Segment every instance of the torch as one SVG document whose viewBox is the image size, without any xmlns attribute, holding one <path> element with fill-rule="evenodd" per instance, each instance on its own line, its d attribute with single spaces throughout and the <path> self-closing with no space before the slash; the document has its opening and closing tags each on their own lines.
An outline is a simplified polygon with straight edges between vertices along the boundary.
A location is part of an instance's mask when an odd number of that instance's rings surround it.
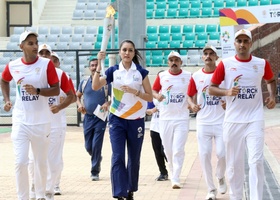
<svg viewBox="0 0 280 200">
<path fill-rule="evenodd" d="M 107 47 L 110 36 L 112 29 L 114 21 L 114 16 L 115 12 L 114 8 L 110 5 L 106 8 L 106 15 L 104 19 L 103 29 L 103 33 L 101 47 L 101 51 L 103 51 L 105 52 Z M 105 76 L 105 59 L 101 60 L 101 65 L 102 75 Z"/>
</svg>

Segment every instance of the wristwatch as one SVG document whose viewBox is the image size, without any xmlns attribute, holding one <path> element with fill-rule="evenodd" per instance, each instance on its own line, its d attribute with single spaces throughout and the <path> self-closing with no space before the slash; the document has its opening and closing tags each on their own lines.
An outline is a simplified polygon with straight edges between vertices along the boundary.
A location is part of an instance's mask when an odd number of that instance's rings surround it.
<svg viewBox="0 0 280 200">
<path fill-rule="evenodd" d="M 39 95 L 41 90 L 39 89 L 41 88 L 37 88 L 36 91 L 37 91 L 37 95 Z"/>
</svg>

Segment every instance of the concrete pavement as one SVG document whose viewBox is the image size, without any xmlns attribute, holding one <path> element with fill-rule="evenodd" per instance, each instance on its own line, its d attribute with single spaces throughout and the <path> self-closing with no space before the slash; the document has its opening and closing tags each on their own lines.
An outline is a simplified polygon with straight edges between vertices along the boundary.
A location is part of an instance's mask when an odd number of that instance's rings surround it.
<svg viewBox="0 0 280 200">
<path fill-rule="evenodd" d="M 197 143 L 195 129 L 195 118 L 190 119 L 190 130 L 188 140 L 185 149 L 186 154 L 183 169 L 181 175 L 181 183 L 183 187 L 178 190 L 172 189 L 170 181 L 159 182 L 154 180 L 159 174 L 154 155 L 148 130 L 146 132 L 142 152 L 139 185 L 139 190 L 135 194 L 135 200 L 181 200 L 186 199 L 190 200 L 205 199 L 207 189 L 203 178 L 197 151 Z M 64 150 L 64 168 L 61 181 L 62 196 L 55 196 L 55 200 L 78 200 L 82 199 L 89 200 L 108 200 L 112 199 L 110 177 L 110 167 L 111 149 L 108 132 L 106 132 L 103 149 L 103 157 L 100 176 L 100 181 L 93 182 L 90 178 L 90 158 L 84 148 L 82 127 L 67 127 L 67 131 Z M 271 172 L 270 176 L 274 176 L 276 181 L 280 184 L 280 113 L 280 104 L 273 110 L 269 110 L 265 109 L 266 129 L 265 144 L 265 157 Z M 14 156 L 9 132 L 0 134 L 0 200 L 16 200 L 14 164 Z M 223 200 L 229 199 L 228 194 L 222 195 L 218 194 L 216 199 Z M 215 157 L 213 156 L 213 164 L 215 167 Z M 272 196 L 270 199 L 274 199 Z"/>
</svg>

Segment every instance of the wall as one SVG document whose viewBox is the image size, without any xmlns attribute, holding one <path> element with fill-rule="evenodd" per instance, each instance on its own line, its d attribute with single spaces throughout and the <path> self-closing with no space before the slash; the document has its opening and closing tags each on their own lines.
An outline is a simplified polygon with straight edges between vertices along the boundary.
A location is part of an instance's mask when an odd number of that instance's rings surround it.
<svg viewBox="0 0 280 200">
<path fill-rule="evenodd" d="M 252 32 L 253 37 L 253 41 L 255 41 L 254 45 L 258 45 L 258 49 L 257 47 L 252 53 L 253 55 L 266 59 L 270 62 L 276 81 L 277 81 L 278 74 L 280 73 L 280 36 L 280 24 L 278 23 L 273 23 L 269 24 L 265 24 L 256 28 Z M 263 89 L 264 98 L 267 97 L 268 93 L 264 80 L 262 85 Z"/>
<path fill-rule="evenodd" d="M 1 15 L 0 20 L 0 27 L 3 27 L 0 30 L 0 37 L 6 37 L 7 33 L 6 28 L 6 2 L 4 1 L 0 1 L 0 17 Z"/>
<path fill-rule="evenodd" d="M 7 37 L 7 33 L 6 28 L 7 24 L 6 23 L 6 2 L 28 2 L 32 1 L 32 13 L 33 25 L 37 26 L 42 12 L 44 8 L 45 4 L 47 0 L 0 0 L 0 27 L 2 27 L 0 30 L 0 37 Z M 15 15 L 17 15 L 17 13 L 12 13 Z"/>
</svg>

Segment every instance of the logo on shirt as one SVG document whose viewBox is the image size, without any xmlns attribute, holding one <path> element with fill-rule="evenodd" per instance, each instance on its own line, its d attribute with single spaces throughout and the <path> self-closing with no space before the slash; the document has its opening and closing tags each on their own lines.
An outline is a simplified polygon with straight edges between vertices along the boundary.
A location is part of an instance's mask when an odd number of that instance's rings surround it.
<svg viewBox="0 0 280 200">
<path fill-rule="evenodd" d="M 238 86 L 239 82 L 240 78 L 241 80 L 242 75 L 239 75 L 234 79 L 233 86 Z M 236 97 L 237 96 L 235 96 L 232 101 L 232 102 L 235 101 Z"/>
<path fill-rule="evenodd" d="M 174 85 L 172 85 L 168 87 L 166 91 L 166 95 L 164 95 L 165 97 L 164 103 L 165 105 L 169 104 L 170 96 L 170 91 L 173 86 Z"/>
<path fill-rule="evenodd" d="M 258 72 L 258 66 L 256 65 L 254 65 L 253 68 L 255 72 Z"/>
<path fill-rule="evenodd" d="M 208 85 L 206 86 L 202 89 L 202 95 L 204 100 L 203 104 L 201 108 L 203 108 L 207 105 L 210 106 L 214 105 L 212 106 L 218 105 L 221 99 L 221 97 L 214 96 L 210 96 L 207 92 L 207 90 L 209 86 Z"/>
<path fill-rule="evenodd" d="M 50 97 L 49 96 L 48 101 L 49 106 L 51 106 L 55 104 L 56 100 L 56 98 L 54 97 Z"/>
<path fill-rule="evenodd" d="M 133 76 L 133 81 L 139 82 L 137 81 L 139 81 L 139 77 L 136 77 L 134 74 Z"/>
<path fill-rule="evenodd" d="M 17 84 L 17 88 L 19 96 L 20 96 L 22 101 L 35 101 L 39 99 L 39 95 L 32 95 L 26 92 L 21 86 L 23 81 L 25 77 L 23 77 L 19 79 L 16 84 Z"/>
<path fill-rule="evenodd" d="M 240 86 L 239 92 L 237 96 L 238 99 L 254 99 L 256 95 L 258 92 L 258 90 L 256 86 L 242 86 L 241 88 Z"/>
<path fill-rule="evenodd" d="M 42 68 L 37 67 L 36 69 L 35 67 L 35 73 L 38 75 L 41 69 Z"/>
<path fill-rule="evenodd" d="M 22 80 L 26 77 L 24 77 L 20 78 L 17 82 L 17 86 L 18 94 L 21 95 L 21 91 L 20 93 L 21 89 L 21 83 L 24 81 Z"/>
<path fill-rule="evenodd" d="M 164 98 L 163 104 L 166 105 L 172 103 L 182 103 L 183 101 L 186 97 L 187 96 L 183 93 L 178 93 L 172 92 L 172 93 L 170 92 L 173 86 L 174 85 L 172 85 L 168 87 L 166 91 L 165 100 Z"/>
</svg>

